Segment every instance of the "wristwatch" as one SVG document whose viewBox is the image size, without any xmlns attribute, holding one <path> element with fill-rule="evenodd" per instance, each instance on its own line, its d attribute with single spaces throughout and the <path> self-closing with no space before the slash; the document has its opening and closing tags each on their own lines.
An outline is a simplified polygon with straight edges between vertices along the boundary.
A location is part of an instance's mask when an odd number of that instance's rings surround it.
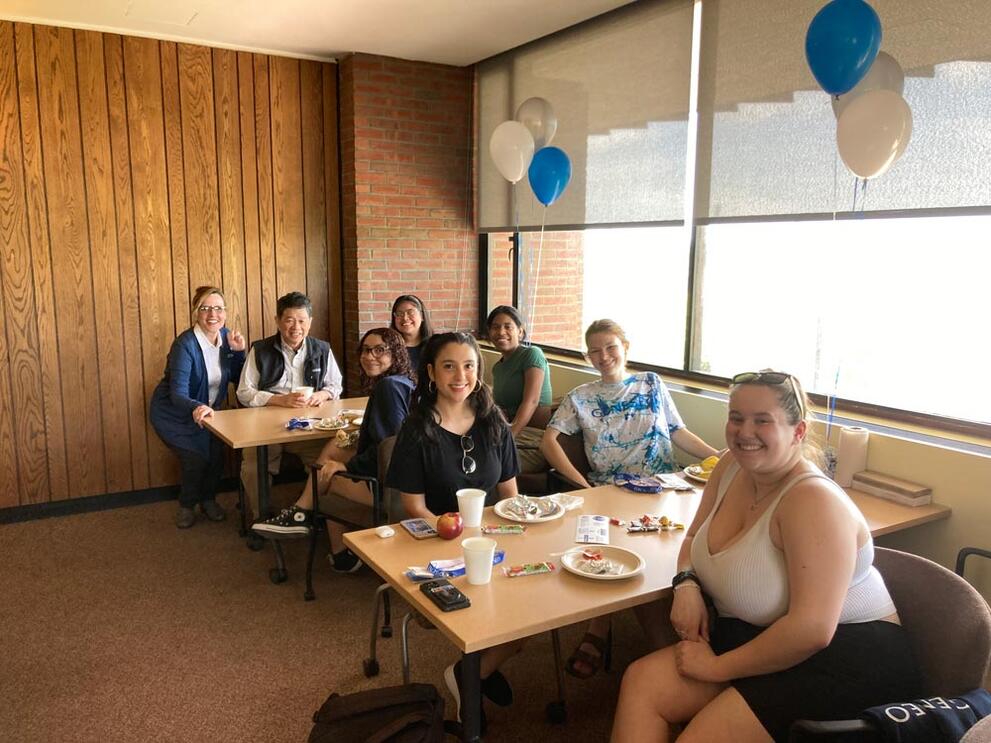
<svg viewBox="0 0 991 743">
<path fill-rule="evenodd" d="M 689 569 L 678 573 L 672 578 L 672 588 L 676 588 L 680 584 L 686 581 L 691 581 L 701 587 L 701 584 L 699 579 L 695 572 Z"/>
</svg>

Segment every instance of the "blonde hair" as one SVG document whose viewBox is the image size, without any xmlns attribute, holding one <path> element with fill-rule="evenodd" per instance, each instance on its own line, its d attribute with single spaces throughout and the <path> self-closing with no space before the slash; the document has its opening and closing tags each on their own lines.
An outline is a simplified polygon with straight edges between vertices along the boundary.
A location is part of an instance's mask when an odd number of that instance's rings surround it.
<svg viewBox="0 0 991 743">
<path fill-rule="evenodd" d="M 618 337 L 624 346 L 628 347 L 629 343 L 624 330 L 618 323 L 610 319 L 601 319 L 592 322 L 588 327 L 585 333 L 585 339 L 586 347 L 589 347 L 589 340 L 592 335 L 602 333 L 607 333 L 612 334 Z"/>
<path fill-rule="evenodd" d="M 201 286 L 195 289 L 191 304 L 191 327 L 197 325 L 198 309 L 204 299 L 211 294 L 217 294 L 226 302 L 224 294 L 220 288 L 213 286 Z"/>
</svg>

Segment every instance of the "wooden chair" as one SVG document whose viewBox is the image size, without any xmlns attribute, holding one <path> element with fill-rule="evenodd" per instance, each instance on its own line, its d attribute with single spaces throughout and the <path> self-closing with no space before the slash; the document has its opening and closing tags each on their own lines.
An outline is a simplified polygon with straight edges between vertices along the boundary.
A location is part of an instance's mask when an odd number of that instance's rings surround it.
<svg viewBox="0 0 991 743">
<path fill-rule="evenodd" d="M 960 576 L 927 559 L 904 552 L 875 547 L 875 565 L 883 576 L 920 665 L 924 682 L 923 697 L 950 697 L 965 693 L 981 686 L 991 664 L 991 611 L 982 596 Z M 880 740 L 878 731 L 864 720 L 818 721 L 799 720 L 792 725 L 788 740 L 795 743 L 812 738 L 818 739 L 857 735 L 859 740 Z"/>
</svg>

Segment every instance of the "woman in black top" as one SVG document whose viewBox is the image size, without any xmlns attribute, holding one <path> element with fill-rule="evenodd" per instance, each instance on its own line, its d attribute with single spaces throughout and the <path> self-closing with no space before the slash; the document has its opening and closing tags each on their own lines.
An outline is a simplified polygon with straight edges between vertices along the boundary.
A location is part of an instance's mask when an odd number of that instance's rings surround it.
<svg viewBox="0 0 991 743">
<path fill-rule="evenodd" d="M 433 332 L 433 328 L 426 308 L 422 300 L 415 295 L 409 294 L 397 297 L 393 304 L 391 312 L 391 328 L 397 331 L 404 339 L 414 372 L 418 373 L 421 354 Z"/>
<path fill-rule="evenodd" d="M 409 415 L 400 432 L 387 474 L 387 484 L 401 491 L 404 507 L 410 516 L 431 519 L 444 512 L 457 510 L 456 490 L 469 487 L 487 490 L 486 505 L 517 495 L 516 477 L 519 467 L 516 451 L 508 423 L 495 404 L 488 386 L 482 381 L 483 362 L 475 339 L 464 333 L 445 333 L 432 336 L 423 353 L 419 377 Z M 483 694 L 498 704 L 511 704 L 512 693 L 507 681 L 497 669 L 500 664 L 519 650 L 522 643 L 508 643 L 482 651 L 480 663 Z M 445 680 L 456 701 L 460 718 L 461 665 L 459 661 L 445 670 Z"/>
<path fill-rule="evenodd" d="M 338 471 L 378 477 L 378 446 L 385 439 L 396 434 L 407 416 L 415 378 L 403 339 L 397 332 L 389 328 L 375 328 L 364 333 L 358 346 L 360 380 L 363 391 L 369 395 L 359 432 L 356 449 L 341 448 L 333 437 L 328 441 L 317 460 L 323 464 L 320 474 L 319 487 L 321 495 L 329 491 L 346 499 L 371 506 L 373 497 L 366 483 L 334 476 Z M 301 496 L 293 507 L 268 520 L 254 525 L 253 529 L 263 534 L 306 534 L 312 526 L 312 487 L 309 480 Z M 360 559 L 343 546 L 344 526 L 328 520 L 327 527 L 331 546 L 332 566 L 336 572 L 355 572 L 361 565 Z"/>
</svg>

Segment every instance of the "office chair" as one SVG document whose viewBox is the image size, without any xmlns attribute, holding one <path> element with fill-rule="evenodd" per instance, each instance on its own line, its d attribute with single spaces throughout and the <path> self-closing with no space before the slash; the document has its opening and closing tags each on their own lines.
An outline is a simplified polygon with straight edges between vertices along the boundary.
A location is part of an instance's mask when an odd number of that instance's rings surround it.
<svg viewBox="0 0 991 743">
<path fill-rule="evenodd" d="M 315 599 L 312 583 L 312 574 L 317 542 L 317 532 L 325 530 L 327 520 L 333 521 L 354 529 L 362 529 L 387 523 L 404 517 L 398 493 L 385 487 L 385 478 L 396 440 L 394 435 L 380 442 L 377 452 L 377 476 L 362 476 L 345 471 L 337 472 L 335 476 L 368 483 L 372 496 L 371 524 L 362 518 L 368 510 L 365 506 L 333 495 L 324 496 L 323 503 L 333 507 L 333 512 L 325 511 L 318 493 L 318 474 L 323 465 L 317 463 L 311 464 L 311 479 L 313 491 L 313 527 L 310 532 L 304 599 L 310 601 Z M 385 618 L 382 631 L 384 637 L 391 637 L 389 598 L 384 593 L 387 584 L 383 584 L 376 593 L 376 623 L 380 601 L 385 602 Z"/>
<path fill-rule="evenodd" d="M 875 547 L 875 565 L 882 574 L 919 663 L 924 683 L 923 697 L 953 697 L 981 686 L 991 664 L 991 611 L 982 596 L 960 576 L 927 559 L 900 551 Z M 789 743 L 796 743 L 809 739 L 834 739 L 856 735 L 858 740 L 880 740 L 878 731 L 864 720 L 826 721 L 797 720 L 789 731 Z"/>
</svg>

